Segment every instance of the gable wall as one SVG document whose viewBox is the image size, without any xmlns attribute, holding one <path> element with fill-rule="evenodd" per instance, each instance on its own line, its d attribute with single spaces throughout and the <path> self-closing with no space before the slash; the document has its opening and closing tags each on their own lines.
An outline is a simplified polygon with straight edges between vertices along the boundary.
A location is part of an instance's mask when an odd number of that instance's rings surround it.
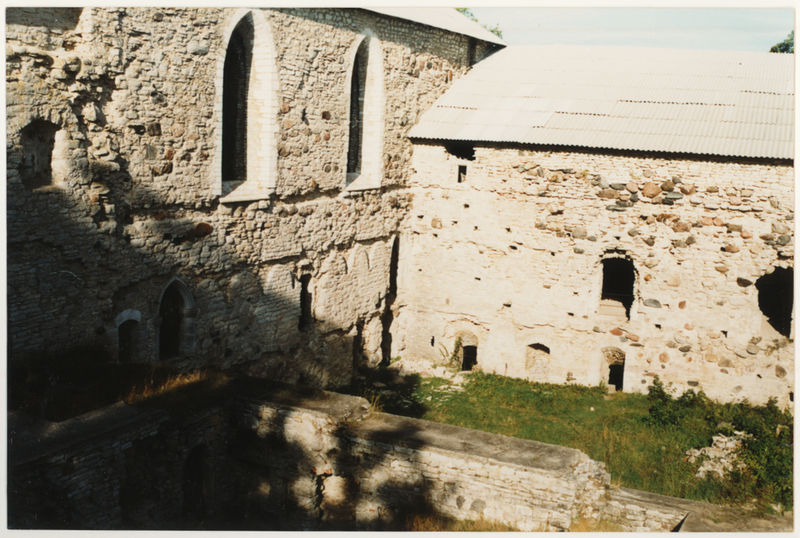
<svg viewBox="0 0 800 538">
<path fill-rule="evenodd" d="M 793 389 L 793 343 L 774 329 L 759 309 L 756 280 L 775 267 L 793 267 L 793 168 L 782 163 L 741 163 L 730 160 L 707 161 L 673 157 L 605 155 L 599 153 L 477 147 L 475 161 L 460 160 L 437 145 L 417 144 L 414 155 L 413 204 L 401 235 L 397 311 L 392 353 L 410 362 L 442 364 L 452 353 L 457 337 L 469 334 L 478 339 L 478 365 L 481 370 L 546 382 L 607 383 L 609 372 L 603 348 L 613 347 L 625 352 L 624 391 L 645 391 L 656 375 L 680 391 L 692 388 L 724 400 L 746 397 L 759 403 L 774 395 L 784 405 Z M 599 313 L 603 274 L 602 259 L 607 256 L 627 256 L 636 268 L 635 297 L 628 320 Z M 680 181 L 674 190 L 697 191 L 664 205 L 665 192 L 654 199 L 642 195 L 647 181 L 659 185 L 668 180 Z M 629 184 L 640 200 L 622 208 L 616 200 L 632 195 L 629 189 L 613 190 L 612 183 Z M 457 166 L 467 165 L 467 181 L 457 183 Z M 547 346 L 550 356 L 527 349 L 532 343 Z"/>
</svg>

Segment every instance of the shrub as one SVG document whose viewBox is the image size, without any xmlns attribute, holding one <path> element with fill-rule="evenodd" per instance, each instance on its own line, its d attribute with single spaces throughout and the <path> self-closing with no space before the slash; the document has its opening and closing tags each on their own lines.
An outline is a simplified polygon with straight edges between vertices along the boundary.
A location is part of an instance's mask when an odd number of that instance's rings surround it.
<svg viewBox="0 0 800 538">
<path fill-rule="evenodd" d="M 779 503 L 785 507 L 791 506 L 793 499 L 792 483 L 793 461 L 793 422 L 791 413 L 787 410 L 780 410 L 772 398 L 764 406 L 754 406 L 746 401 L 736 403 L 720 404 L 712 402 L 703 392 L 696 393 L 690 389 L 676 399 L 669 394 L 659 379 L 655 379 L 647 394 L 649 407 L 645 422 L 655 427 L 689 427 L 707 440 L 699 445 L 708 445 L 712 434 L 717 431 L 729 436 L 735 429 L 749 434 L 743 440 L 737 455 L 745 467 L 731 471 L 718 484 L 725 497 L 738 502 L 743 502 L 754 497 L 765 501 Z"/>
</svg>

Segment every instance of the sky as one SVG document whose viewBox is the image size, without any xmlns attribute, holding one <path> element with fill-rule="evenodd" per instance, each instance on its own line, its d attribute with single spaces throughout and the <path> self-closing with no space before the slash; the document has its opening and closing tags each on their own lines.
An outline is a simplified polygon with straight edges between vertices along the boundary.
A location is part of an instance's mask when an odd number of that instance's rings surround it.
<svg viewBox="0 0 800 538">
<path fill-rule="evenodd" d="M 635 46 L 671 48 L 757 51 L 767 52 L 771 46 L 783 40 L 794 27 L 794 10 L 790 8 L 678 8 L 578 7 L 556 8 L 522 7 L 470 8 L 481 23 L 490 26 L 497 24 L 503 32 L 503 38 L 508 44 L 531 45 L 559 44 Z"/>
</svg>

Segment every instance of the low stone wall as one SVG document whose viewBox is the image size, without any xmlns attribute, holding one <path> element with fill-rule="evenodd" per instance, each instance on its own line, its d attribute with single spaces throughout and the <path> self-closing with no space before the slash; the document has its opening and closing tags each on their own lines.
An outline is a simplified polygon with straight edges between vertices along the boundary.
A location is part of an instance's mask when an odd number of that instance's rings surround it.
<svg viewBox="0 0 800 538">
<path fill-rule="evenodd" d="M 603 464 L 592 460 L 578 450 L 382 413 L 366 413 L 366 402 L 360 398 L 327 394 L 323 406 L 318 401 L 308 408 L 308 402 L 277 403 L 253 400 L 243 402 L 239 416 L 243 427 L 255 432 L 269 456 L 261 458 L 263 468 L 261 491 L 278 490 L 294 492 L 296 504 L 314 512 L 323 521 L 354 521 L 358 527 L 392 527 L 410 515 L 435 513 L 459 520 L 484 520 L 502 523 L 526 531 L 548 531 L 567 530 L 576 518 L 601 518 L 609 480 Z M 268 511 L 281 504 L 268 494 L 261 509 Z M 674 517 L 676 524 L 684 515 L 679 513 Z M 305 456 L 296 460 L 298 451 Z"/>
<path fill-rule="evenodd" d="M 574 449 L 372 411 L 364 398 L 280 385 L 265 387 L 263 382 L 250 380 L 204 394 L 194 391 L 166 401 L 130 406 L 121 403 L 58 423 L 35 423 L 13 413 L 9 421 L 9 528 L 130 529 L 259 529 L 264 530 L 403 529 L 414 516 L 443 516 L 451 519 L 495 522 L 525 531 L 560 531 L 586 527 L 586 520 L 626 531 L 706 530 L 749 530 L 751 517 L 740 510 L 610 486 L 610 478 L 603 464 Z M 788 530 L 792 521 L 765 516 L 751 523 L 760 530 Z"/>
</svg>

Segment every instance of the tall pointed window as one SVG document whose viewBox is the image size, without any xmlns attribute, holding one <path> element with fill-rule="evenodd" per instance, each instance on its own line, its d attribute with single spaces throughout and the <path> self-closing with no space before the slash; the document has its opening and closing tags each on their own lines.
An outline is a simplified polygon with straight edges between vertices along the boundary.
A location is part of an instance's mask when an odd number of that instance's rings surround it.
<svg viewBox="0 0 800 538">
<path fill-rule="evenodd" d="M 247 179 L 247 143 L 248 89 L 252 60 L 253 36 L 252 16 L 248 14 L 238 24 L 231 35 L 225 57 L 223 80 L 223 106 L 222 169 L 223 190 L 229 190 Z"/>
<path fill-rule="evenodd" d="M 348 182 L 356 178 L 361 171 L 361 159 L 363 130 L 364 98 L 366 79 L 366 69 L 369 58 L 368 39 L 364 39 L 359 46 L 353 64 L 350 92 L 350 106 L 349 139 L 347 166 Z"/>
<path fill-rule="evenodd" d="M 383 55 L 379 39 L 369 34 L 360 38 L 352 52 L 350 80 L 347 88 L 349 95 L 349 121 L 346 172 L 346 183 L 348 190 L 359 190 L 379 188 L 382 182 L 383 169 L 384 97 Z"/>
<path fill-rule="evenodd" d="M 215 121 L 218 136 L 214 154 L 215 192 L 222 195 L 221 202 L 233 202 L 266 199 L 274 192 L 277 184 L 278 72 L 275 57 L 275 48 L 269 23 L 262 9 L 238 9 L 231 14 L 225 27 L 223 45 L 217 53 Z"/>
</svg>

